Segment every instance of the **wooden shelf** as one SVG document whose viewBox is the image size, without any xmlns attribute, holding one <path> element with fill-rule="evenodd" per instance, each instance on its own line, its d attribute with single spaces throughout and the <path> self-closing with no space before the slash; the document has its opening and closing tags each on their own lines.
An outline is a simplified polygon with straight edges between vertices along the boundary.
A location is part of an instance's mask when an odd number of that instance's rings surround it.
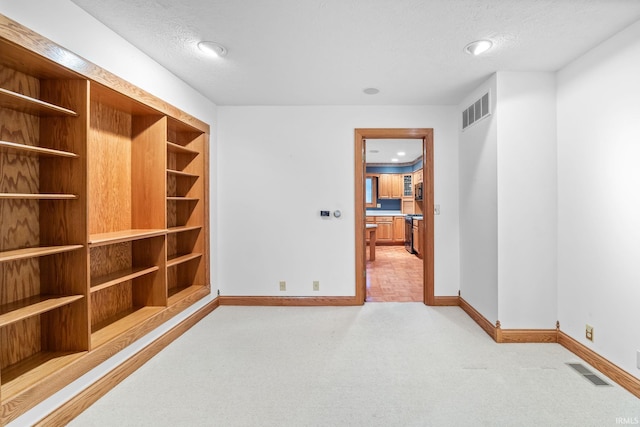
<svg viewBox="0 0 640 427">
<path fill-rule="evenodd" d="M 168 202 L 169 201 L 182 201 L 193 202 L 201 200 L 199 198 L 185 197 L 173 196 L 167 197 Z"/>
<path fill-rule="evenodd" d="M 170 169 L 167 169 L 167 174 L 173 175 L 181 177 L 198 178 L 199 178 L 199 175 Z"/>
<path fill-rule="evenodd" d="M 10 150 L 12 151 L 23 152 L 26 154 L 32 154 L 44 156 L 49 156 L 71 158 L 78 158 L 79 156 L 74 153 L 58 150 L 52 149 L 36 146 L 31 146 L 23 144 L 14 143 L 0 140 L 0 150 L 5 151 Z"/>
<path fill-rule="evenodd" d="M 119 271 L 103 276 L 98 277 L 92 280 L 90 291 L 91 293 L 99 291 L 126 281 L 134 279 L 159 270 L 159 266 L 153 266 L 151 267 L 136 267 Z"/>
<path fill-rule="evenodd" d="M 33 247 L 0 252 L 0 262 L 5 262 L 50 255 L 71 251 L 83 248 L 83 245 L 67 245 L 63 246 Z"/>
<path fill-rule="evenodd" d="M 175 266 L 189 261 L 198 258 L 202 256 L 202 254 L 200 253 L 191 253 L 189 254 L 183 255 L 172 258 L 167 260 L 167 268 Z"/>
<path fill-rule="evenodd" d="M 0 327 L 40 314 L 71 303 L 85 297 L 82 295 L 62 296 L 50 295 L 40 295 L 36 296 L 0 306 Z"/>
<path fill-rule="evenodd" d="M 167 229 L 167 233 L 169 234 L 185 232 L 194 230 L 198 230 L 202 229 L 202 226 L 198 225 L 196 226 L 181 226 L 171 227 Z"/>
<path fill-rule="evenodd" d="M 84 356 L 88 352 L 84 351 L 78 352 L 39 352 L 15 364 L 2 369 L 2 384 L 0 392 L 3 401 L 7 401 L 27 389 L 39 383 L 46 378 L 54 375 L 62 369 Z"/>
<path fill-rule="evenodd" d="M 0 14 L 0 123 L 0 181 L 1 229 L 0 267 L 6 277 L 0 279 L 0 426 L 15 421 L 21 415 L 137 339 L 156 328 L 210 292 L 208 179 L 210 126 L 96 66 Z M 82 63 L 69 70 L 62 59 L 68 55 Z M 173 254 L 167 269 L 167 254 Z"/>
<path fill-rule="evenodd" d="M 74 111 L 46 102 L 5 89 L 0 88 L 0 107 L 4 107 L 34 115 L 51 116 L 71 116 L 75 117 L 79 115 Z"/>
<path fill-rule="evenodd" d="M 127 310 L 94 326 L 91 336 L 91 342 L 92 350 L 108 342 L 135 326 L 163 311 L 166 307 L 154 306 L 146 306 Z"/>
<path fill-rule="evenodd" d="M 181 154 L 187 154 L 194 155 L 194 156 L 199 154 L 199 152 L 188 148 L 181 145 L 170 142 L 167 142 L 167 150 L 174 153 Z"/>
<path fill-rule="evenodd" d="M 199 291 L 204 286 L 193 285 L 189 286 L 169 289 L 168 304 L 170 306 L 191 295 Z"/>
<path fill-rule="evenodd" d="M 0 193 L 0 199 L 17 199 L 40 200 L 72 200 L 77 199 L 77 196 L 72 194 L 40 194 L 18 193 Z"/>
<path fill-rule="evenodd" d="M 133 229 L 129 230 L 125 230 L 114 232 L 94 234 L 90 235 L 89 242 L 90 247 L 94 247 L 142 239 L 160 236 L 166 234 L 166 229 Z"/>
</svg>

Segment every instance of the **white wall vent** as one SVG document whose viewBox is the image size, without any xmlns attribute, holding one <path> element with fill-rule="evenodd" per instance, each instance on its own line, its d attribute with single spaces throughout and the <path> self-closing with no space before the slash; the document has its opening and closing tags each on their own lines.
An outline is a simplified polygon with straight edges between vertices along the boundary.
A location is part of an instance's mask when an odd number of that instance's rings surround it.
<svg viewBox="0 0 640 427">
<path fill-rule="evenodd" d="M 490 109 L 489 94 L 488 92 L 473 103 L 466 109 L 462 113 L 462 128 L 463 130 L 470 126 L 476 122 L 490 114 Z"/>
</svg>

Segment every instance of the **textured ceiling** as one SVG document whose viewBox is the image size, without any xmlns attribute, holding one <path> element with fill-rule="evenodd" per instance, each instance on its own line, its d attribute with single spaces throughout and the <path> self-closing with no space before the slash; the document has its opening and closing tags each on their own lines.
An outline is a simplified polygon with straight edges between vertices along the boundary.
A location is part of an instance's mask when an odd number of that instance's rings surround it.
<svg viewBox="0 0 640 427">
<path fill-rule="evenodd" d="M 456 104 L 470 91 L 495 71 L 556 71 L 586 51 L 640 18 L 640 0 L 255 0 L 72 0 L 78 5 L 219 105 L 331 105 Z M 222 60 L 203 57 L 195 45 L 200 40 L 217 41 L 228 48 L 228 56 Z M 494 40 L 495 48 L 482 57 L 472 57 L 462 52 L 466 43 L 483 38 Z M 361 92 L 366 87 L 377 87 L 381 93 L 371 96 Z"/>
</svg>

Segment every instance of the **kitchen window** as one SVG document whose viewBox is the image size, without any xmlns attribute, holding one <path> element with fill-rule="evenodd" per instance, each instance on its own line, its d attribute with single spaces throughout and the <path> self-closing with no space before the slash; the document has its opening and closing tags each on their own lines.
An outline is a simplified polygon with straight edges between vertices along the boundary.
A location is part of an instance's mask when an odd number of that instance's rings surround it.
<svg viewBox="0 0 640 427">
<path fill-rule="evenodd" d="M 365 203 L 366 207 L 370 207 L 373 208 L 377 207 L 377 177 L 373 176 L 366 176 L 365 183 Z"/>
</svg>

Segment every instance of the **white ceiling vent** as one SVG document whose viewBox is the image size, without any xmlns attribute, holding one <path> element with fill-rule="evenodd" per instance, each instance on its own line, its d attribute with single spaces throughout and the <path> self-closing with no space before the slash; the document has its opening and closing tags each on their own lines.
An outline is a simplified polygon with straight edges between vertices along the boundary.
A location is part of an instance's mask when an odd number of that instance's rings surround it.
<svg viewBox="0 0 640 427">
<path fill-rule="evenodd" d="M 473 103 L 467 108 L 462 112 L 462 128 L 463 130 L 470 126 L 481 119 L 489 115 L 490 111 L 489 92 L 488 92 Z"/>
</svg>

